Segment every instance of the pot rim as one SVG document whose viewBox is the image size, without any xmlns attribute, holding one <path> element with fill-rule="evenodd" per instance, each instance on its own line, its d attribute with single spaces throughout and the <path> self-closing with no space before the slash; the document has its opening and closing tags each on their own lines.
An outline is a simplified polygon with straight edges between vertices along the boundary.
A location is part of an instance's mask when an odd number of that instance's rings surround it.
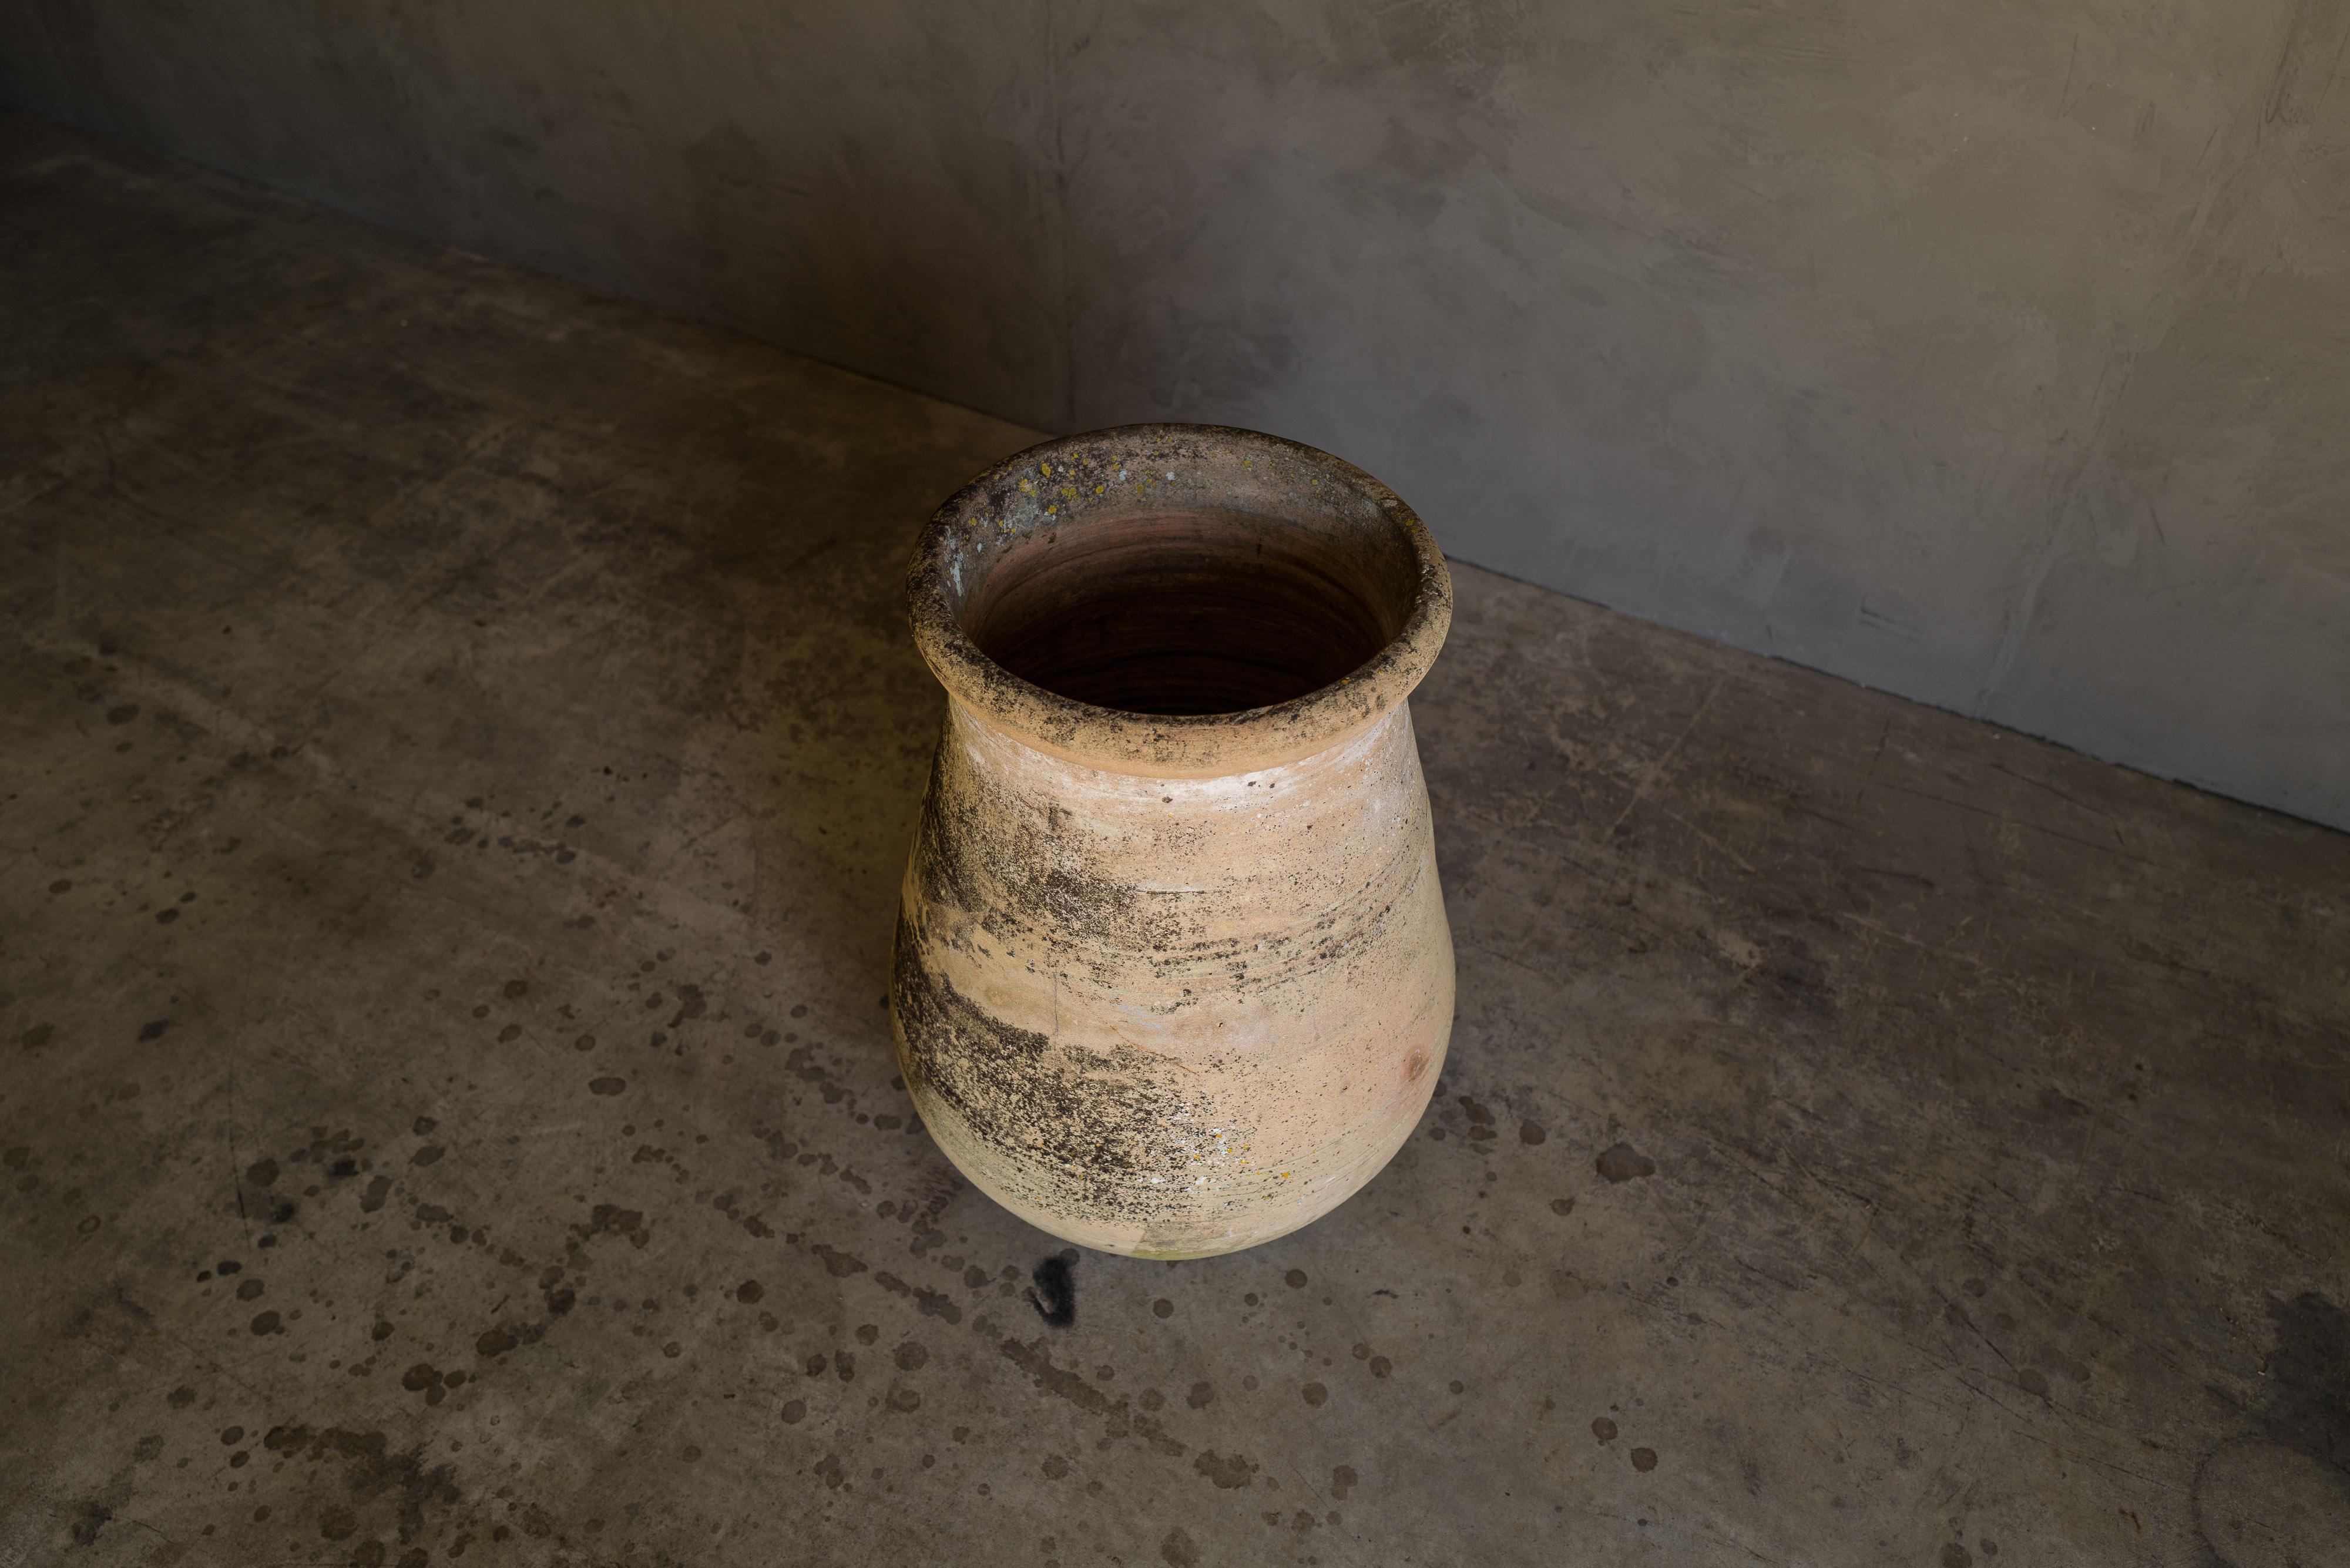
<svg viewBox="0 0 2350 1568">
<path fill-rule="evenodd" d="M 917 544 L 908 577 L 910 616 L 916 647 L 954 701 L 989 724 L 1048 754 L 1109 771 L 1172 777 L 1212 777 L 1297 761 L 1346 741 L 1402 704 L 1430 670 L 1450 629 L 1451 594 L 1449 568 L 1429 529 L 1399 497 L 1361 469 L 1318 449 L 1263 432 L 1220 425 L 1156 422 L 1109 428 L 1040 442 L 997 463 L 962 487 L 934 514 Z M 1122 492 L 1102 503 L 1034 482 L 1066 467 L 1081 474 L 1110 462 L 1142 473 L 1135 488 L 1161 483 L 1177 499 L 1218 461 L 1270 458 L 1371 504 L 1410 548 L 1418 576 L 1402 628 L 1378 652 L 1334 682 L 1280 703 L 1227 713 L 1158 716 L 1104 707 L 1058 694 L 1005 670 L 973 643 L 962 626 L 961 569 L 972 551 L 1000 546 L 1052 523 L 1066 506 L 1076 518 L 1095 507 L 1135 505 Z"/>
</svg>

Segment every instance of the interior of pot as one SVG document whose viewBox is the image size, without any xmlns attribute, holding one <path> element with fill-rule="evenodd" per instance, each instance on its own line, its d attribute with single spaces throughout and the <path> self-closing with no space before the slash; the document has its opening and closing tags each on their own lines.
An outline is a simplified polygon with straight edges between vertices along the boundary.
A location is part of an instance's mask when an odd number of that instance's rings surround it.
<svg viewBox="0 0 2350 1568">
<path fill-rule="evenodd" d="M 1149 715 L 1212 715 L 1270 707 L 1332 685 L 1373 659 L 1401 632 L 1412 611 L 1419 568 L 1409 542 L 1398 529 L 1373 527 L 1321 528 L 1286 518 L 1233 512 L 1161 510 L 1076 519 L 1024 539 L 996 560 L 962 609 L 962 628 L 973 645 L 1007 671 L 1060 696 L 1107 709 Z"/>
</svg>

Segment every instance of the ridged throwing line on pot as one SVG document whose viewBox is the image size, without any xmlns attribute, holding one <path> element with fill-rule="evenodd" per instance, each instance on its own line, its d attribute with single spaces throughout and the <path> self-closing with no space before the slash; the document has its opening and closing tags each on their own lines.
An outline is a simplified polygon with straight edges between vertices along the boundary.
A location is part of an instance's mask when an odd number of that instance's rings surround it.
<svg viewBox="0 0 2350 1568">
<path fill-rule="evenodd" d="M 1440 649 L 1451 614 L 1450 576 L 1424 524 L 1382 484 L 1327 453 L 1253 431 L 1151 424 L 1079 435 L 1031 449 L 974 480 L 936 514 L 917 549 L 909 584 L 914 638 L 951 700 L 904 887 L 890 994 L 902 1075 L 930 1133 L 962 1172 L 1010 1210 L 1063 1239 L 1114 1252 L 1168 1258 L 1211 1255 L 1273 1239 L 1324 1215 L 1372 1179 L 1406 1138 L 1433 1091 L 1450 1039 L 1454 999 L 1453 958 L 1408 699 Z"/>
</svg>

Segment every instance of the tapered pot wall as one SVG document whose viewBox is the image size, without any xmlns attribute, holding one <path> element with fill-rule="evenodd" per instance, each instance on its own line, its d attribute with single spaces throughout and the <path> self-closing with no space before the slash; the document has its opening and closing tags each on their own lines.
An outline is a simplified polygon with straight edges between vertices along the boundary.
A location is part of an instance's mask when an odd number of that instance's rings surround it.
<svg viewBox="0 0 2350 1568">
<path fill-rule="evenodd" d="M 1005 1208 L 1061 1238 L 1109 1251 L 1169 1259 L 1220 1253 L 1271 1239 L 1323 1216 L 1378 1174 L 1418 1121 L 1440 1074 L 1453 1019 L 1453 958 L 1407 695 L 1442 638 L 1450 586 L 1419 522 L 1367 477 L 1318 452 L 1239 431 L 1144 426 L 1051 444 L 983 478 L 944 510 L 914 569 L 916 634 L 951 696 L 904 887 L 891 993 L 902 1075 L 930 1133 L 960 1170 Z M 1085 703 L 1025 680 L 980 651 L 991 611 L 986 587 L 1079 545 L 1060 625 L 1086 615 L 1088 562 L 1142 550 L 1155 583 L 1229 569 L 1233 544 L 1264 526 L 1313 560 L 1301 592 L 1356 597 L 1370 659 L 1291 701 L 1228 712 L 1154 717 Z M 1208 536 L 1192 525 L 1202 513 L 1223 519 Z"/>
</svg>

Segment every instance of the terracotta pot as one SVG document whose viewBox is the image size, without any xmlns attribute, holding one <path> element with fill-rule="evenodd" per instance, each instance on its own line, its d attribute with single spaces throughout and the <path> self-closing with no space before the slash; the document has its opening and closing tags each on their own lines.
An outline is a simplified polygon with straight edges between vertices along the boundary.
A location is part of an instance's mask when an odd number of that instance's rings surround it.
<svg viewBox="0 0 2350 1568">
<path fill-rule="evenodd" d="M 910 580 L 914 638 L 951 699 L 904 887 L 891 994 L 902 1074 L 930 1132 L 957 1168 L 1002 1205 L 1057 1237 L 1108 1251 L 1166 1258 L 1216 1254 L 1272 1239 L 1322 1216 L 1371 1179 L 1410 1132 L 1438 1080 L 1453 1019 L 1453 957 L 1407 698 L 1434 659 L 1450 623 L 1450 576 L 1430 533 L 1394 493 L 1326 453 L 1261 434 L 1217 427 L 1149 424 L 1078 436 L 1033 448 L 972 482 L 936 514 L 918 548 Z"/>
</svg>

